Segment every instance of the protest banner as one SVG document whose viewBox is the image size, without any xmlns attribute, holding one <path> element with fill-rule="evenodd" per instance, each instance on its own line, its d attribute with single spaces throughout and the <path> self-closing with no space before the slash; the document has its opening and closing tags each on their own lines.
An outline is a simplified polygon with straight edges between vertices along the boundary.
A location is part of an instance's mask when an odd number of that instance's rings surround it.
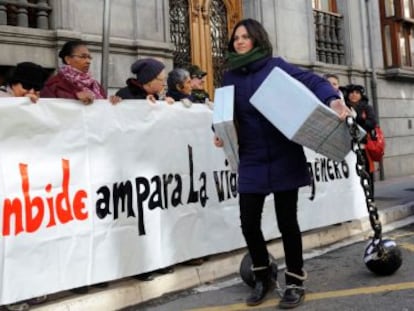
<svg viewBox="0 0 414 311">
<path fill-rule="evenodd" d="M 76 101 L 57 99 L 42 99 L 35 105 L 25 98 L 0 98 L 0 250 L 0 305 L 91 284 L 119 279 L 204 256 L 238 249 L 245 246 L 240 229 L 237 190 L 237 174 L 232 173 L 222 150 L 213 146 L 212 111 L 204 105 L 193 105 L 188 109 L 179 103 L 172 105 L 161 102 L 150 104 L 144 100 L 126 100 L 114 106 L 105 100 L 97 100 L 91 105 L 86 106 Z M 336 162 L 306 149 L 309 168 L 314 178 L 313 186 L 301 188 L 299 199 L 299 222 L 303 231 L 366 216 L 363 194 L 355 170 L 355 157 L 351 153 L 344 161 Z M 263 216 L 263 226 L 266 239 L 273 239 L 280 236 L 276 225 L 272 198 L 268 197 Z"/>
</svg>

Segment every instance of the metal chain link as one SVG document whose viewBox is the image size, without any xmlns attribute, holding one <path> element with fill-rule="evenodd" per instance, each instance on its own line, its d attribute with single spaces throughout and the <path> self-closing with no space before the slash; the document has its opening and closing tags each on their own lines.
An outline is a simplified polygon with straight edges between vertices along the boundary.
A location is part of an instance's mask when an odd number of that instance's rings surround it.
<svg viewBox="0 0 414 311">
<path fill-rule="evenodd" d="M 360 131 L 358 127 L 354 118 L 350 116 L 346 118 L 346 123 L 349 129 L 349 132 L 352 138 L 351 143 L 352 149 L 356 155 L 357 160 L 356 165 L 356 169 L 357 173 L 360 178 L 360 183 L 363 189 L 365 195 L 365 199 L 369 215 L 370 224 L 374 232 L 374 236 L 373 239 L 377 245 L 381 245 L 382 233 L 382 227 L 381 223 L 379 219 L 378 211 L 373 197 L 373 182 L 369 174 L 366 170 L 366 161 L 364 155 L 365 150 L 361 147 L 360 138 Z"/>
</svg>

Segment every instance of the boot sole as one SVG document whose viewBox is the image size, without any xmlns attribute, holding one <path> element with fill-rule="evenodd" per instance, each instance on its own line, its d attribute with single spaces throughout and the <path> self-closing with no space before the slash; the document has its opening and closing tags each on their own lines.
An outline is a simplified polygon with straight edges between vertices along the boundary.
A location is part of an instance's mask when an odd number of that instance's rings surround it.
<svg viewBox="0 0 414 311">
<path fill-rule="evenodd" d="M 303 304 L 303 303 L 305 299 L 304 295 L 298 302 L 293 304 L 279 303 L 278 308 L 281 309 L 292 309 L 297 307 L 302 304 Z"/>
<path fill-rule="evenodd" d="M 262 299 L 258 301 L 254 302 L 246 302 L 246 305 L 249 306 L 256 306 L 264 302 L 265 301 L 267 296 L 274 291 L 276 287 L 276 283 L 274 282 L 273 281 L 271 287 L 269 287 L 269 289 Z"/>
</svg>

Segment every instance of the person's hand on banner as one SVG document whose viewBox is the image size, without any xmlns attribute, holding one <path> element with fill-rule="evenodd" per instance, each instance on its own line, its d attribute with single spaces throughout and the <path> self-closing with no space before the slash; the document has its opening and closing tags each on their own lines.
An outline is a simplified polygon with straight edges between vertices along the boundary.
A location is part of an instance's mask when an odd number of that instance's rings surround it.
<svg viewBox="0 0 414 311">
<path fill-rule="evenodd" d="M 154 104 L 156 103 L 156 99 L 154 95 L 150 94 L 149 95 L 148 94 L 146 98 L 150 103 Z"/>
<path fill-rule="evenodd" d="M 118 96 L 114 95 L 111 95 L 109 98 L 110 103 L 113 105 L 115 105 L 122 101 L 122 98 Z"/>
<path fill-rule="evenodd" d="M 93 93 L 89 91 L 81 91 L 77 93 L 76 92 L 76 97 L 83 103 L 86 105 L 91 104 L 92 104 L 95 98 Z"/>
<path fill-rule="evenodd" d="M 215 134 L 214 139 L 214 145 L 217 147 L 223 147 L 224 144 L 222 139 L 221 139 L 217 136 Z"/>
<path fill-rule="evenodd" d="M 351 115 L 351 111 L 345 104 L 342 99 L 334 99 L 336 100 L 332 100 L 329 104 L 330 108 L 336 112 L 341 120 L 345 120 L 347 116 Z"/>
<path fill-rule="evenodd" d="M 172 104 L 176 103 L 175 102 L 175 101 L 172 97 L 166 96 L 165 99 L 166 103 L 171 105 Z"/>
<path fill-rule="evenodd" d="M 29 98 L 32 103 L 36 103 L 38 101 L 39 97 L 39 96 L 38 92 L 29 92 L 29 93 L 25 95 L 25 96 Z"/>
</svg>

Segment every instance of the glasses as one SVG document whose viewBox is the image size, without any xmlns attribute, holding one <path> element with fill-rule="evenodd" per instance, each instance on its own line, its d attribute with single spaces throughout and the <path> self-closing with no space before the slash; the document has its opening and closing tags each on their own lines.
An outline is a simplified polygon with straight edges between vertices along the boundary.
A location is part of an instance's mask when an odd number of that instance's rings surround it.
<svg viewBox="0 0 414 311">
<path fill-rule="evenodd" d="M 204 75 L 193 75 L 192 78 L 203 79 Z"/>
<path fill-rule="evenodd" d="M 74 54 L 70 56 L 73 57 L 77 57 L 83 60 L 90 59 L 88 60 L 92 60 L 94 58 L 90 55 L 86 54 L 78 55 Z"/>
<path fill-rule="evenodd" d="M 165 77 L 161 77 L 160 79 L 160 77 L 156 77 L 155 80 L 157 80 L 163 82 L 165 81 Z"/>
</svg>

